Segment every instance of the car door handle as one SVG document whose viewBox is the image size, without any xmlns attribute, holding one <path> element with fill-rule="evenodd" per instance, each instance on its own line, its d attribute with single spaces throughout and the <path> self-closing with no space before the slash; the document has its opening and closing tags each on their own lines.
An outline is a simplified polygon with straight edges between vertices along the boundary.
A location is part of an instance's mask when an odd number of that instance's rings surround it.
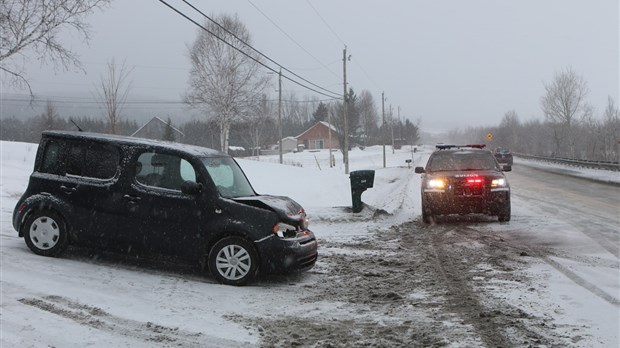
<svg viewBox="0 0 620 348">
<path fill-rule="evenodd" d="M 60 188 L 62 191 L 69 195 L 76 191 L 76 188 L 74 187 L 68 187 L 64 185 L 61 185 Z"/>
<path fill-rule="evenodd" d="M 138 203 L 141 199 L 141 197 L 140 197 L 126 194 L 122 197 L 127 200 L 131 203 Z"/>
</svg>

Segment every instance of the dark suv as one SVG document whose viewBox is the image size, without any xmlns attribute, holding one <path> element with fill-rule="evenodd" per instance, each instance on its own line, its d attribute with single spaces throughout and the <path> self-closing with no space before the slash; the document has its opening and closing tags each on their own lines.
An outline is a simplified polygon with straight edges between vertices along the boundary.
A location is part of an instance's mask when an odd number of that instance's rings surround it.
<svg viewBox="0 0 620 348">
<path fill-rule="evenodd" d="M 502 165 L 508 165 L 512 166 L 513 164 L 513 156 L 510 150 L 510 149 L 503 147 L 498 147 L 493 150 L 493 153 L 497 161 Z"/>
<path fill-rule="evenodd" d="M 437 145 L 437 150 L 430 155 L 426 168 L 416 167 L 414 172 L 422 174 L 422 217 L 425 224 L 433 221 L 435 215 L 480 213 L 497 216 L 500 221 L 509 221 L 511 217 L 510 188 L 503 171 L 511 171 L 511 165 L 500 166 L 491 152 L 484 149 L 484 145 Z"/>
<path fill-rule="evenodd" d="M 13 214 L 13 225 L 34 253 L 46 256 L 57 256 L 70 243 L 100 248 L 111 248 L 158 255 L 168 255 L 197 262 L 206 266 L 217 280 L 225 284 L 244 285 L 260 273 L 283 273 L 308 270 L 313 267 L 317 258 L 317 241 L 310 230 L 304 209 L 290 198 L 257 194 L 234 159 L 226 154 L 200 147 L 135 138 L 78 132 L 47 131 L 43 133 L 27 190 L 18 202 Z"/>
</svg>

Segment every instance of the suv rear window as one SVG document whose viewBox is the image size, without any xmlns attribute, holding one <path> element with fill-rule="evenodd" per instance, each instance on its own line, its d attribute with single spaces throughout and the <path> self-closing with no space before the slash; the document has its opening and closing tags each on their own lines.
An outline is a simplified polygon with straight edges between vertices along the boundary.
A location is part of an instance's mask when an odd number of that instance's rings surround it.
<svg viewBox="0 0 620 348">
<path fill-rule="evenodd" d="M 490 152 L 482 151 L 443 151 L 441 150 L 434 153 L 429 160 L 427 168 L 428 171 L 455 171 L 478 170 L 491 170 L 496 168 L 496 163 L 494 158 Z"/>
</svg>

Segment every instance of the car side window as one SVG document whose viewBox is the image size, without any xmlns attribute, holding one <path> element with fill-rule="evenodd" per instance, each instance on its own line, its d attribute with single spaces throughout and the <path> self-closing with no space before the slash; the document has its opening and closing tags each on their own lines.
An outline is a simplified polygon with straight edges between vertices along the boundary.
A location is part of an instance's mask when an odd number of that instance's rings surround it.
<svg viewBox="0 0 620 348">
<path fill-rule="evenodd" d="M 138 158 L 136 164 L 136 169 L 135 180 L 139 183 L 148 186 L 181 191 L 181 184 L 185 181 L 191 181 L 196 182 L 196 172 L 193 166 L 186 160 L 178 156 L 153 152 L 144 152 Z"/>
<path fill-rule="evenodd" d="M 57 141 L 49 141 L 45 143 L 45 147 L 41 164 L 39 171 L 43 173 L 48 173 L 53 174 L 64 175 L 64 164 L 63 159 L 62 144 Z"/>
<path fill-rule="evenodd" d="M 71 175 L 99 179 L 110 179 L 114 177 L 118 169 L 120 157 L 118 149 L 113 146 L 103 144 L 75 142 L 71 144 L 68 153 L 67 164 L 66 171 L 67 175 Z"/>
</svg>

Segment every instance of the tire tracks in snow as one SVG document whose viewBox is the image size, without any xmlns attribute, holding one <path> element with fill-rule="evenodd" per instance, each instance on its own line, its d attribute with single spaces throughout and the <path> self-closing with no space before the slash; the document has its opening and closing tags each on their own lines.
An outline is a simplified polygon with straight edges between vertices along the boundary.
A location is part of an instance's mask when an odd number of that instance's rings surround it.
<svg viewBox="0 0 620 348">
<path fill-rule="evenodd" d="M 527 283 L 527 279 L 522 279 L 514 273 L 515 263 L 509 255 L 518 253 L 498 236 L 483 233 L 460 223 L 426 225 L 419 222 L 406 227 L 412 230 L 419 229 L 410 235 L 403 235 L 403 244 L 414 252 L 425 254 L 424 258 L 427 262 L 427 273 L 436 275 L 435 293 L 443 289 L 446 298 L 445 309 L 459 316 L 464 322 L 472 326 L 476 334 L 480 339 L 485 347 L 512 347 L 542 344 L 555 347 L 554 334 L 546 332 L 545 319 L 532 316 L 510 303 L 486 293 L 484 286 L 496 279 L 508 279 L 519 286 Z M 482 264 L 488 264 L 491 270 L 480 270 Z"/>
<path fill-rule="evenodd" d="M 556 261 L 546 256 L 542 255 L 538 255 L 539 259 L 540 258 L 556 270 L 564 275 L 573 282 L 614 306 L 620 307 L 620 300 L 604 291 L 594 284 L 586 280 L 571 270 L 567 267 Z"/>
<path fill-rule="evenodd" d="M 80 303 L 61 296 L 46 296 L 38 298 L 32 297 L 18 299 L 21 303 L 76 322 L 81 325 L 106 332 L 112 335 L 128 337 L 143 341 L 152 346 L 166 346 L 199 347 L 232 346 L 240 346 L 239 342 L 234 342 L 206 335 L 201 332 L 190 332 L 182 330 L 177 327 L 169 327 L 150 322 L 144 322 L 118 317 L 106 312 L 100 308 Z"/>
</svg>

